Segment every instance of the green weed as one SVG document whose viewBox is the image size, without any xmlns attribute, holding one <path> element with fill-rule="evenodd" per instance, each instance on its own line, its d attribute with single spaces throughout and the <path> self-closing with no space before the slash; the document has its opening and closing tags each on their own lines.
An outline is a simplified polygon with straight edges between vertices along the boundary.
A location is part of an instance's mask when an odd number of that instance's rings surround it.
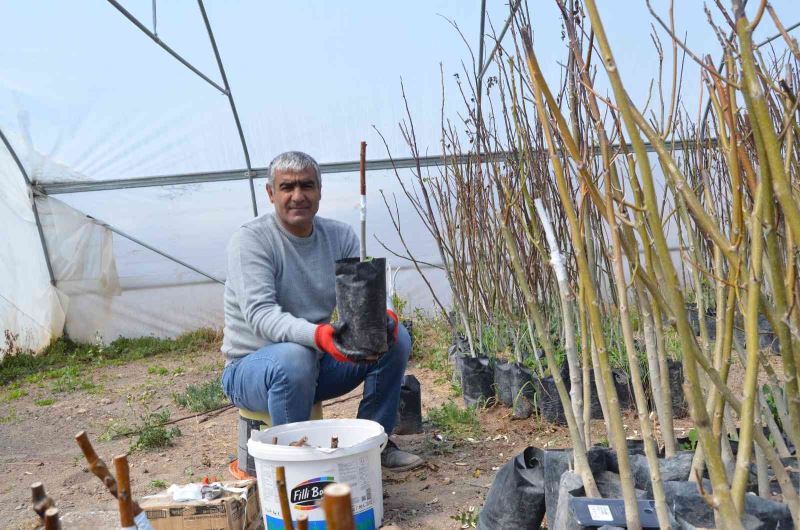
<svg viewBox="0 0 800 530">
<path fill-rule="evenodd" d="M 407 307 L 408 301 L 396 293 L 392 294 L 392 306 L 393 304 L 395 314 L 401 319 L 405 316 L 405 311 Z"/>
<path fill-rule="evenodd" d="M 136 430 L 128 424 L 120 420 L 112 420 L 106 427 L 103 433 L 102 432 L 98 438 L 101 442 L 106 442 L 131 433 Z"/>
<path fill-rule="evenodd" d="M 138 436 L 136 441 L 131 444 L 131 451 L 157 449 L 168 447 L 172 445 L 172 440 L 176 437 L 181 435 L 181 431 L 176 427 L 167 428 L 164 424 L 169 420 L 170 413 L 166 410 L 160 412 L 150 413 L 142 417 L 142 424 L 138 426 Z"/>
<path fill-rule="evenodd" d="M 17 418 L 17 414 L 15 409 L 10 409 L 8 413 L 4 416 L 0 416 L 0 425 L 14 422 Z"/>
<path fill-rule="evenodd" d="M 148 374 L 155 375 L 165 376 L 169 374 L 169 370 L 166 368 L 161 366 L 157 366 L 153 365 L 155 366 L 149 366 L 148 369 Z"/>
<path fill-rule="evenodd" d="M 150 487 L 154 489 L 162 489 L 166 487 L 167 485 L 166 481 L 165 481 L 161 479 L 155 479 L 151 481 L 150 480 L 149 487 Z"/>
<path fill-rule="evenodd" d="M 49 406 L 56 402 L 54 398 L 42 398 L 44 399 L 40 399 L 34 400 L 34 404 L 37 406 L 42 407 Z"/>
<path fill-rule="evenodd" d="M 13 388 L 6 393 L 1 401 L 8 402 L 14 401 L 28 395 L 28 393 L 26 390 L 19 388 Z"/>
<path fill-rule="evenodd" d="M 194 412 L 204 412 L 216 409 L 227 403 L 227 399 L 223 393 L 219 379 L 213 379 L 205 383 L 187 386 L 185 392 L 173 394 L 174 401 L 180 406 L 188 409 Z"/>
<path fill-rule="evenodd" d="M 70 366 L 51 371 L 47 373 L 47 377 L 54 380 L 50 387 L 54 392 L 69 393 L 81 390 L 91 393 L 97 390 L 97 385 L 94 384 L 91 377 L 87 372 L 85 368 L 78 366 Z"/>
<path fill-rule="evenodd" d="M 439 407 L 431 409 L 428 414 L 428 419 L 445 437 L 456 438 L 473 437 L 479 435 L 481 430 L 476 411 L 474 407 L 460 408 L 452 401 L 448 401 Z"/>
<path fill-rule="evenodd" d="M 200 366 L 200 371 L 205 373 L 216 372 L 221 372 L 224 367 L 224 361 L 220 359 L 218 361 L 210 363 L 206 363 Z"/>
<path fill-rule="evenodd" d="M 680 450 L 694 450 L 697 446 L 699 439 L 698 432 L 696 428 L 692 428 L 688 430 L 687 435 L 688 441 L 685 441 L 680 444 L 681 445 Z"/>
<path fill-rule="evenodd" d="M 767 405 L 779 429 L 783 430 L 782 420 L 777 407 L 776 397 L 773 393 L 771 385 L 765 384 L 762 387 L 762 391 Z M 783 400 L 784 396 L 782 389 L 776 388 L 779 394 L 778 399 Z"/>
<path fill-rule="evenodd" d="M 666 352 L 668 357 L 675 360 L 679 360 L 682 359 L 682 351 L 679 334 L 674 328 L 669 327 L 664 329 L 664 343 Z"/>
<path fill-rule="evenodd" d="M 467 510 L 463 511 L 459 510 L 455 515 L 451 515 L 450 518 L 454 520 L 461 525 L 460 528 L 463 529 L 476 528 L 479 520 L 479 511 L 474 506 L 470 506 Z"/>
<path fill-rule="evenodd" d="M 0 386 L 19 379 L 23 379 L 29 382 L 39 382 L 44 372 L 72 366 L 96 366 L 116 365 L 165 353 L 173 353 L 188 352 L 217 347 L 220 339 L 219 332 L 208 327 L 183 334 L 174 339 L 161 339 L 153 337 L 120 338 L 105 346 L 99 342 L 91 344 L 75 342 L 63 337 L 56 340 L 41 352 L 36 354 L 25 352 L 5 356 L 0 366 Z"/>
</svg>

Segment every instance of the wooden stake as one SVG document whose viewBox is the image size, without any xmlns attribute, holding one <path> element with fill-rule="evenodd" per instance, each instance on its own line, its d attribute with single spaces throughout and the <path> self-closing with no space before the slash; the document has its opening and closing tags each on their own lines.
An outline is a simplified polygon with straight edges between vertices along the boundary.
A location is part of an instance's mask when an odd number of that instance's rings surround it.
<svg viewBox="0 0 800 530">
<path fill-rule="evenodd" d="M 60 530 L 61 528 L 59 514 L 59 510 L 54 507 L 49 507 L 44 513 L 44 526 L 45 530 Z"/>
<path fill-rule="evenodd" d="M 117 483 L 104 461 L 98 457 L 85 431 L 80 431 L 75 437 L 76 441 L 81 449 L 89 465 L 90 471 L 100 479 L 112 495 L 116 498 L 118 497 L 117 488 Z M 138 503 L 133 502 L 134 515 L 138 515 L 142 511 Z"/>
<path fill-rule="evenodd" d="M 41 519 L 44 519 L 46 511 L 50 508 L 55 506 L 52 498 L 47 495 L 42 482 L 36 482 L 31 485 L 32 499 L 32 507 L 33 509 Z"/>
<path fill-rule="evenodd" d="M 366 164 L 366 142 L 362 141 L 360 145 L 360 237 L 360 261 L 362 262 L 366 260 L 366 180 L 365 176 Z"/>
<path fill-rule="evenodd" d="M 285 468 L 279 465 L 276 469 L 276 485 L 278 492 L 281 514 L 285 528 L 290 530 L 294 528 L 293 526 L 291 510 L 289 503 L 286 483 Z"/>
<path fill-rule="evenodd" d="M 345 484 L 334 483 L 329 485 L 324 489 L 323 496 L 323 508 L 328 530 L 355 530 L 355 526 L 353 516 L 351 498 L 351 488 Z"/>
<path fill-rule="evenodd" d="M 298 517 L 297 521 L 296 530 L 308 530 L 308 516 L 305 514 L 300 514 Z"/>
<path fill-rule="evenodd" d="M 117 477 L 117 497 L 119 506 L 120 518 L 120 523 L 122 528 L 127 528 L 135 526 L 133 506 L 130 489 L 130 480 L 128 460 L 126 455 L 117 455 L 113 460 Z"/>
</svg>

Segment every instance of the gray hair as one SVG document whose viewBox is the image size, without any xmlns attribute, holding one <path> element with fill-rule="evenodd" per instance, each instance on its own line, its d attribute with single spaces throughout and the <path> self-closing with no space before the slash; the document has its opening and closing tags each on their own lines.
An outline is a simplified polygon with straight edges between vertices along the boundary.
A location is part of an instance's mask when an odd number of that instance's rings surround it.
<svg viewBox="0 0 800 530">
<path fill-rule="evenodd" d="M 281 172 L 299 173 L 309 170 L 313 170 L 318 186 L 321 187 L 321 174 L 319 166 L 315 159 L 309 155 L 305 153 L 297 151 L 288 151 L 278 155 L 270 162 L 268 170 L 267 185 L 271 187 L 276 173 Z"/>
</svg>

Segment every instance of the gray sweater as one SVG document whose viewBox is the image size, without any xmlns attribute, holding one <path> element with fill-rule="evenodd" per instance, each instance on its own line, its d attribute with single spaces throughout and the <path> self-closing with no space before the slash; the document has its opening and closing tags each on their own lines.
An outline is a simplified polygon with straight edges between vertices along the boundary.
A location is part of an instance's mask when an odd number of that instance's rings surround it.
<svg viewBox="0 0 800 530">
<path fill-rule="evenodd" d="M 309 237 L 301 238 L 288 233 L 273 214 L 265 214 L 242 225 L 230 240 L 227 251 L 227 277 L 224 296 L 225 325 L 222 351 L 228 360 L 242 357 L 272 343 L 291 342 L 315 348 L 314 335 L 317 324 L 329 321 L 336 304 L 335 289 L 335 260 L 359 255 L 359 243 L 354 231 L 345 223 L 315 216 L 313 231 Z"/>
</svg>

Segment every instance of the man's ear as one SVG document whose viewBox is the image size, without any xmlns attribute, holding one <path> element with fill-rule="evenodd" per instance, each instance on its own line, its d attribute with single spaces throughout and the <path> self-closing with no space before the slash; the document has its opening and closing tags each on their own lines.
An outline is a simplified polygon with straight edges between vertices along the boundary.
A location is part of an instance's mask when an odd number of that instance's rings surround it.
<svg viewBox="0 0 800 530">
<path fill-rule="evenodd" d="M 266 189 L 268 197 L 270 200 L 270 202 L 274 204 L 273 194 L 273 190 L 271 185 L 268 182 L 266 185 Z"/>
</svg>

